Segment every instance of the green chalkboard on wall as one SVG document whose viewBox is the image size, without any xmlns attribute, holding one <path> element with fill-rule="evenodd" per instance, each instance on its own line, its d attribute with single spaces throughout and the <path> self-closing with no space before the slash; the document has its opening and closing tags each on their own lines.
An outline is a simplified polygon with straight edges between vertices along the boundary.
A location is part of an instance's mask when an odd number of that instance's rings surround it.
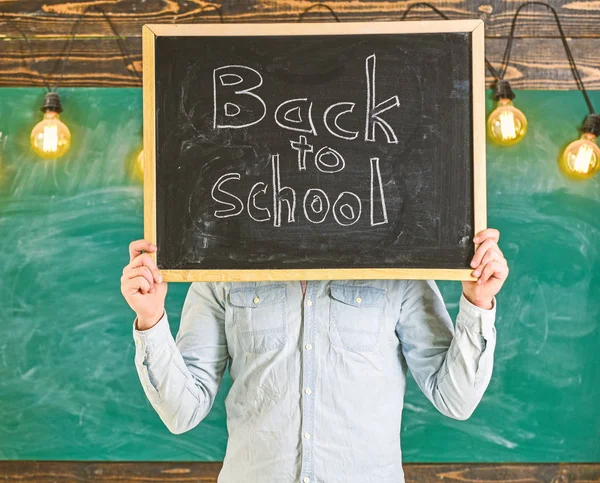
<svg viewBox="0 0 600 483">
<path fill-rule="evenodd" d="M 195 430 L 178 436 L 170 433 L 146 400 L 133 365 L 132 313 L 121 296 L 119 287 L 122 268 L 128 262 L 127 243 L 142 236 L 142 185 L 128 173 L 141 147 L 142 98 L 140 89 L 64 89 L 61 96 L 65 110 L 62 116 L 74 135 L 70 153 L 51 163 L 31 155 L 28 134 L 40 117 L 43 90 L 0 88 L 0 244 L 3 249 L 0 271 L 0 459 L 222 461 L 227 439 L 223 401 L 231 382 L 227 373 L 211 414 Z M 576 129 L 587 111 L 578 92 L 526 92 L 519 92 L 516 101 L 528 117 L 531 127 L 523 143 L 507 150 L 488 146 L 488 196 L 489 226 L 501 229 L 500 243 L 511 266 L 511 276 L 498 298 L 498 339 L 494 374 L 486 395 L 472 417 L 464 422 L 443 417 L 410 383 L 405 411 L 402 439 L 405 461 L 509 462 L 600 461 L 600 268 L 600 178 L 581 183 L 565 180 L 556 167 L 558 149 L 577 137 Z M 170 284 L 167 303 L 172 329 L 177 331 L 179 315 L 188 284 Z M 456 316 L 460 282 L 439 282 L 450 312 Z M 592 93 L 595 103 L 600 105 L 600 94 Z"/>
</svg>

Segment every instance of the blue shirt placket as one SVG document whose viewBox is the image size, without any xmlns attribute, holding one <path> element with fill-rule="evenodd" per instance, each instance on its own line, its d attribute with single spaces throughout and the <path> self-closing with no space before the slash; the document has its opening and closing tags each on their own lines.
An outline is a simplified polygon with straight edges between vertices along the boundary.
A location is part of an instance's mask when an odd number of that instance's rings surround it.
<svg viewBox="0 0 600 483">
<path fill-rule="evenodd" d="M 315 293 L 316 289 L 313 283 L 307 280 L 306 293 L 303 299 L 303 310 L 302 365 L 302 399 L 301 403 L 302 411 L 302 431 L 301 435 L 302 445 L 302 459 L 301 478 L 302 483 L 310 483 L 315 481 L 314 474 L 314 436 L 315 402 L 316 357 L 315 348 L 315 314 L 317 298 Z"/>
</svg>

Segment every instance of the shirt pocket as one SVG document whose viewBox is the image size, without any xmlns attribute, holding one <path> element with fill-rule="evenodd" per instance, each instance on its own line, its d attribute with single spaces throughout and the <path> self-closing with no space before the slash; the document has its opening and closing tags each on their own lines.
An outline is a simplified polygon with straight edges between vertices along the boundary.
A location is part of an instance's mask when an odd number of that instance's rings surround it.
<svg viewBox="0 0 600 483">
<path fill-rule="evenodd" d="M 383 317 L 384 318 L 385 290 L 370 286 L 360 286 L 336 284 L 330 284 L 330 291 L 331 298 L 330 307 L 329 341 L 333 345 L 354 352 L 371 352 L 376 348 Z"/>
<path fill-rule="evenodd" d="M 230 289 L 229 300 L 232 307 L 232 328 L 237 327 L 238 339 L 242 348 L 249 353 L 262 353 L 280 349 L 285 345 L 287 336 L 286 317 L 286 289 L 284 284 L 272 284 L 268 285 Z"/>
</svg>

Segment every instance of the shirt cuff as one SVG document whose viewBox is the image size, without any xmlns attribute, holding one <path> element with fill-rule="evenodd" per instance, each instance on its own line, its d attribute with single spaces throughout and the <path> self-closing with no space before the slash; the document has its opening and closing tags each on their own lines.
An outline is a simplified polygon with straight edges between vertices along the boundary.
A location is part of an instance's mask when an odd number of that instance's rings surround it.
<svg viewBox="0 0 600 483">
<path fill-rule="evenodd" d="M 487 339 L 491 337 L 496 315 L 496 309 L 497 305 L 495 296 L 493 299 L 493 305 L 491 309 L 484 309 L 475 305 L 467 300 L 463 292 L 460 297 L 459 308 L 459 315 L 457 323 L 461 323 L 466 327 L 477 331 Z"/>
<path fill-rule="evenodd" d="M 165 310 L 162 317 L 155 325 L 148 329 L 142 330 L 137 329 L 137 316 L 134 321 L 132 330 L 135 343 L 137 348 L 145 352 L 163 344 L 168 341 L 172 336 L 166 312 Z"/>
</svg>

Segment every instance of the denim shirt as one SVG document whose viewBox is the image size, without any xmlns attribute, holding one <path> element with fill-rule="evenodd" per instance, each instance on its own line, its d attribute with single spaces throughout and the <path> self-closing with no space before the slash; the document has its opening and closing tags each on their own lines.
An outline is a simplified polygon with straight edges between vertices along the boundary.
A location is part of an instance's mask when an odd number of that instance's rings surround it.
<svg viewBox="0 0 600 483">
<path fill-rule="evenodd" d="M 455 328 L 435 282 L 404 280 L 360 280 L 352 281 L 308 281 L 304 296 L 300 282 L 192 282 L 184 303 L 179 331 L 173 339 L 166 312 L 154 327 L 138 331 L 135 319 L 132 332 L 136 344 L 135 363 L 145 394 L 168 429 L 177 435 L 196 427 L 210 411 L 228 362 L 232 385 L 225 401 L 229 442 L 217 483 L 404 483 L 401 461 L 400 428 L 408 368 L 425 396 L 445 416 L 463 420 L 472 414 L 490 381 L 496 337 L 495 322 L 496 301 L 490 310 L 480 309 L 461 295 Z"/>
</svg>

